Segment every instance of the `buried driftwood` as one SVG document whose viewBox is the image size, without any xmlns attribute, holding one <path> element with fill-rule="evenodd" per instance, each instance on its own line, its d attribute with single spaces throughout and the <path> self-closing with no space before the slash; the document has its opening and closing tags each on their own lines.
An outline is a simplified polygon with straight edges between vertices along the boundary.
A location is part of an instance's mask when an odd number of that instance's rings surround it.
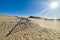
<svg viewBox="0 0 60 40">
<path fill-rule="evenodd" d="M 6 37 L 11 34 L 11 33 L 15 28 L 16 26 L 20 24 L 20 20 L 9 32 L 6 36 Z"/>
<path fill-rule="evenodd" d="M 6 37 L 10 35 L 15 28 L 19 25 L 22 26 L 20 25 L 24 24 L 24 28 L 23 26 L 22 28 L 24 31 L 26 27 L 27 29 L 27 25 L 30 25 L 30 20 L 26 18 L 21 18 L 19 22 L 14 26 L 13 27 L 6 36 Z M 22 21 L 25 20 L 26 20 L 26 22 Z M 19 31 L 19 30 L 18 29 L 18 31 Z M 16 30 L 16 32 L 17 32 L 17 31 Z M 14 31 L 14 33 L 15 33 L 15 32 Z"/>
</svg>

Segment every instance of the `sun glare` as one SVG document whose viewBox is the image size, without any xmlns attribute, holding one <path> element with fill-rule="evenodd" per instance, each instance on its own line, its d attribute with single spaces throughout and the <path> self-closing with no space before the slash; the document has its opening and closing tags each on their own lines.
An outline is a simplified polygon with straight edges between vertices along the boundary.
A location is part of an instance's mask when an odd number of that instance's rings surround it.
<svg viewBox="0 0 60 40">
<path fill-rule="evenodd" d="M 56 9 L 58 6 L 58 2 L 52 2 L 50 5 L 51 10 L 52 9 Z"/>
<path fill-rule="evenodd" d="M 58 11 L 60 7 L 60 3 L 59 5 L 60 1 L 54 0 L 56 1 L 51 1 L 48 3 L 43 5 L 47 5 L 47 7 L 41 11 L 40 12 L 39 11 L 37 15 L 36 13 L 36 15 L 46 18 L 53 19 L 57 19 L 58 17 L 58 15 L 59 11 Z"/>
</svg>

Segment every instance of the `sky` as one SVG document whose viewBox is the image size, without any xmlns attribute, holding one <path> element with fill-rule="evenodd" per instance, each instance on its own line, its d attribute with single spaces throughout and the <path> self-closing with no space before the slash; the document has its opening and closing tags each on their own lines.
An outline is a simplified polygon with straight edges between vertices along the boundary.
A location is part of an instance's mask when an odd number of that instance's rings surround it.
<svg viewBox="0 0 60 40">
<path fill-rule="evenodd" d="M 50 9 L 48 9 L 48 6 L 51 1 L 52 0 L 0 0 L 0 14 L 3 14 L 11 16 L 46 16 L 47 13 L 51 13 L 53 12 L 49 12 L 50 11 Z M 60 16 L 59 12 L 60 13 L 58 9 L 58 15 L 57 13 L 58 17 Z M 49 15 L 51 14 L 48 14 L 47 18 Z M 59 7 L 59 9 L 60 9 L 60 8 Z M 44 11 L 45 11 L 45 12 L 44 13 Z M 56 12 L 55 11 L 55 13 L 56 13 Z M 53 15 L 52 14 L 52 16 L 53 16 Z"/>
</svg>

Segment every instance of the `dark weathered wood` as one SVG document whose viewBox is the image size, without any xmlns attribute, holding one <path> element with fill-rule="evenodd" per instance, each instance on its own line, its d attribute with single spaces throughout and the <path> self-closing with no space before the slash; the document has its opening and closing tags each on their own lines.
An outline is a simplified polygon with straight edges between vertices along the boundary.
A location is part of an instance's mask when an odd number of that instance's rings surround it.
<svg viewBox="0 0 60 40">
<path fill-rule="evenodd" d="M 6 37 L 10 35 L 11 33 L 17 26 L 18 25 L 20 24 L 21 20 L 20 20 L 9 32 L 6 36 Z"/>
<path fill-rule="evenodd" d="M 30 21 L 27 18 L 21 18 L 21 20 L 15 26 L 13 26 L 13 28 L 9 31 L 9 33 L 6 35 L 6 37 L 9 36 L 12 32 L 19 25 L 21 26 L 22 23 L 25 25 L 28 25 L 22 22 L 22 20 L 26 20 L 27 21 L 27 23 L 29 23 L 28 21 Z M 23 29 L 25 29 L 25 27 Z M 26 27 L 27 28 L 27 26 Z M 29 24 L 28 24 L 29 25 Z"/>
</svg>

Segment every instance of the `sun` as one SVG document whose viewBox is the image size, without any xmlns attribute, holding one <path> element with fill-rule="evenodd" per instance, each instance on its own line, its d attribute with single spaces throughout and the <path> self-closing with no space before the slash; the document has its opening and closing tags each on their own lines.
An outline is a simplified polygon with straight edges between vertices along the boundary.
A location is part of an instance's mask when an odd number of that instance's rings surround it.
<svg viewBox="0 0 60 40">
<path fill-rule="evenodd" d="M 52 2 L 50 5 L 51 10 L 52 9 L 56 9 L 58 6 L 58 2 Z"/>
</svg>

